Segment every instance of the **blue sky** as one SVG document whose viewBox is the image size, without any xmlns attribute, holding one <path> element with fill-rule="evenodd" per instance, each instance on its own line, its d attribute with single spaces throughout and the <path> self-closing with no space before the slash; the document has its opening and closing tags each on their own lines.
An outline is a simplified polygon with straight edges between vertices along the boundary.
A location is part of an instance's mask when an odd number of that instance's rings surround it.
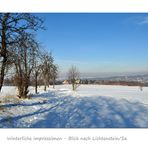
<svg viewBox="0 0 148 148">
<path fill-rule="evenodd" d="M 43 45 L 46 50 L 51 50 L 55 59 L 55 63 L 59 64 L 60 73 L 66 73 L 71 65 L 77 66 L 80 72 L 84 74 L 100 76 L 103 75 L 121 74 L 132 73 L 132 74 L 139 73 L 144 73 L 148 72 L 148 14 L 136 13 L 131 14 L 125 13 L 95 13 L 56 13 L 43 13 L 39 14 L 35 14 L 45 19 L 45 23 L 46 31 L 38 31 L 38 39 Z"/>
</svg>

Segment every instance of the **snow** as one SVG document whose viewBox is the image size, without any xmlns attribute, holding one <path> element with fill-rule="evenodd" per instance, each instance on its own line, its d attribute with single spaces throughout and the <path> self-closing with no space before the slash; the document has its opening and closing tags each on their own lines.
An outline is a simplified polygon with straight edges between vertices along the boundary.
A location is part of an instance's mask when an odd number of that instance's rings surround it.
<svg viewBox="0 0 148 148">
<path fill-rule="evenodd" d="M 34 88 L 30 86 L 30 92 L 34 95 L 29 99 L 19 99 L 11 98 L 11 96 L 15 95 L 16 90 L 15 87 L 3 87 L 2 93 L 0 95 L 0 127 L 6 128 L 13 127 L 17 127 L 42 128 L 40 127 L 49 128 L 87 128 L 110 127 L 108 128 L 116 127 L 114 128 L 123 127 L 148 127 L 148 89 L 147 87 L 144 87 L 142 92 L 139 87 L 123 86 L 94 85 L 81 85 L 74 93 L 71 89 L 71 85 L 57 85 L 54 90 L 51 85 L 46 92 L 43 91 L 43 87 L 39 88 L 39 94 L 34 94 Z M 4 96 L 10 94 L 10 98 L 6 99 Z"/>
<path fill-rule="evenodd" d="M 82 85 L 77 89 L 76 93 L 81 96 L 103 96 L 112 97 L 120 100 L 121 99 L 125 99 L 131 101 L 137 102 L 141 102 L 147 104 L 148 104 L 148 87 L 143 87 L 143 91 L 140 90 L 139 86 L 122 86 L 106 85 Z M 62 85 L 59 85 L 55 88 L 62 90 L 68 91 L 69 90 L 71 86 L 67 85 L 64 85 L 64 89 L 65 88 L 64 90 Z"/>
</svg>

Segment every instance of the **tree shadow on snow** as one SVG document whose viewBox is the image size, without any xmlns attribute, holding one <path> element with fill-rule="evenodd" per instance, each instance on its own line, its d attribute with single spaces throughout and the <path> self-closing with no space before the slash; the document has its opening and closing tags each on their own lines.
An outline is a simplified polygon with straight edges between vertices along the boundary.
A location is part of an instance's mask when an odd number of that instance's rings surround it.
<svg viewBox="0 0 148 148">
<path fill-rule="evenodd" d="M 84 97 L 86 98 L 81 98 L 77 100 L 73 98 L 71 102 L 66 101 L 55 108 L 49 111 L 44 120 L 39 121 L 32 125 L 30 126 L 38 128 L 41 127 L 55 128 L 53 127 L 60 128 L 100 128 L 98 127 L 107 128 L 115 128 L 122 127 L 131 128 L 144 127 L 148 127 L 148 116 L 147 118 L 148 111 L 148 107 L 144 106 L 143 104 L 137 103 L 130 103 L 130 102 L 123 99 L 123 100 L 118 101 L 112 98 L 106 98 L 102 97 L 94 98 L 90 98 Z"/>
<path fill-rule="evenodd" d="M 50 94 L 46 92 L 46 93 L 36 95 L 35 97 L 40 97 L 48 99 L 46 102 L 38 102 L 27 104 L 7 104 L 2 107 L 17 107 L 18 105 L 23 106 L 32 106 L 41 105 L 41 108 L 34 112 L 22 115 L 14 116 L 6 118 L 0 120 L 0 126 L 1 126 L 11 121 L 8 127 L 25 127 L 21 126 L 21 119 L 28 117 L 32 118 L 34 116 L 38 117 L 43 115 L 43 119 L 39 119 L 32 123 L 31 123 L 26 127 L 35 128 L 42 128 L 40 127 L 49 128 L 104 128 L 131 128 L 144 127 L 148 127 L 148 106 L 140 103 L 132 103 L 124 99 L 120 100 L 117 100 L 113 98 L 101 97 L 80 97 L 78 98 L 70 96 L 61 97 L 57 97 L 55 93 L 51 92 Z M 48 106 L 42 109 L 42 105 L 46 105 Z M 18 126 L 17 125 L 18 121 L 20 122 Z"/>
</svg>

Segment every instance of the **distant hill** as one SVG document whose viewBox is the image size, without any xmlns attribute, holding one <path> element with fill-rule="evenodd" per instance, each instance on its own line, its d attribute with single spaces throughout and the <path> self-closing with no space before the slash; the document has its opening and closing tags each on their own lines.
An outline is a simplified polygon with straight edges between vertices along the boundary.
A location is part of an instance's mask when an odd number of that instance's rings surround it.
<svg viewBox="0 0 148 148">
<path fill-rule="evenodd" d="M 102 80 L 117 81 L 137 81 L 144 82 L 144 83 L 148 82 L 148 74 L 144 74 L 146 75 L 135 75 L 123 76 L 119 76 L 105 77 L 84 77 L 81 79 L 95 80 Z"/>
</svg>

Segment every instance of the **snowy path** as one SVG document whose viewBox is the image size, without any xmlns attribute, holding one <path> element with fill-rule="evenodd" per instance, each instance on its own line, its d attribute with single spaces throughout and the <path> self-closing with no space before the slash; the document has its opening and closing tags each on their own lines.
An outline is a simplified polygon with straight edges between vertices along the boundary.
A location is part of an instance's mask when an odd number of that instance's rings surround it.
<svg viewBox="0 0 148 148">
<path fill-rule="evenodd" d="M 61 128 L 73 128 L 106 127 L 148 127 L 148 105 L 146 105 L 141 102 L 136 102 L 123 99 L 100 96 L 94 95 L 89 95 L 83 92 L 79 90 L 74 94 L 69 88 L 60 88 L 60 87 L 55 90 L 51 89 L 47 92 L 40 91 L 40 94 L 34 95 L 32 99 L 21 100 L 21 101 L 15 103 L 9 102 L 0 105 L 0 127 L 38 127 L 45 127 L 54 128 L 52 127 Z"/>
</svg>

